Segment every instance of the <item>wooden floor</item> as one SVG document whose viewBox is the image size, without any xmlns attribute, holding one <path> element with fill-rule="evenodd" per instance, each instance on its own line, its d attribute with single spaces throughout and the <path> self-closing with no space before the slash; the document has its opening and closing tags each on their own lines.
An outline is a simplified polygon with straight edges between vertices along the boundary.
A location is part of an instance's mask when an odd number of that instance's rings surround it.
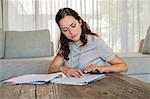
<svg viewBox="0 0 150 99">
<path fill-rule="evenodd" d="M 50 84 L 51 83 L 40 85 L 30 85 L 26 84 L 22 85 L 15 85 L 8 83 L 3 84 L 0 88 L 0 99 L 150 99 L 150 84 L 138 80 L 133 78 L 128 77 L 124 75 L 112 73 L 108 73 L 107 75 L 106 73 L 106 78 L 102 79 L 98 81 L 87 85 L 81 86 L 70 85 Z"/>
</svg>

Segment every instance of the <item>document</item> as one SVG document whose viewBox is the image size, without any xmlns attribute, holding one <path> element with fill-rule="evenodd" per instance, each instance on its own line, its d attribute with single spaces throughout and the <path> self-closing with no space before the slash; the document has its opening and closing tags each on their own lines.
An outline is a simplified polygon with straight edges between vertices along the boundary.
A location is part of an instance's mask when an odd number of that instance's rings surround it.
<svg viewBox="0 0 150 99">
<path fill-rule="evenodd" d="M 105 77 L 105 74 L 84 74 L 84 76 L 80 78 L 70 77 L 66 77 L 60 78 L 60 77 L 56 79 L 54 79 L 51 81 L 52 83 L 63 84 L 77 85 L 85 85 L 96 81 L 101 79 Z"/>
<path fill-rule="evenodd" d="M 59 73 L 47 74 L 32 74 L 22 75 L 17 77 L 11 78 L 7 80 L 3 81 L 6 82 L 11 82 L 15 84 L 43 84 L 50 81 L 55 78 L 60 76 L 64 77 L 64 74 L 61 72 L 57 72 Z"/>
<path fill-rule="evenodd" d="M 59 73 L 45 74 L 34 74 L 22 75 L 17 77 L 11 78 L 7 80 L 3 81 L 6 82 L 12 82 L 14 84 L 44 84 L 48 82 L 60 84 L 78 85 L 85 85 L 96 81 L 105 77 L 105 74 L 84 74 L 84 77 L 78 78 L 67 76 L 61 72 L 57 72 Z"/>
</svg>

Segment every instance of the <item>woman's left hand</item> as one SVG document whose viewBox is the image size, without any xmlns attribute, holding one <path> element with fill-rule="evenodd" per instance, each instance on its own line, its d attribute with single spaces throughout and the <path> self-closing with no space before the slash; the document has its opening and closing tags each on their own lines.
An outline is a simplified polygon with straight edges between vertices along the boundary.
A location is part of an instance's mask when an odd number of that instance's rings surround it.
<svg viewBox="0 0 150 99">
<path fill-rule="evenodd" d="M 92 64 L 88 66 L 87 66 L 84 71 L 85 73 L 92 72 L 96 71 L 97 70 L 101 73 L 105 72 L 104 71 L 103 66 L 97 66 L 96 64 Z"/>
</svg>

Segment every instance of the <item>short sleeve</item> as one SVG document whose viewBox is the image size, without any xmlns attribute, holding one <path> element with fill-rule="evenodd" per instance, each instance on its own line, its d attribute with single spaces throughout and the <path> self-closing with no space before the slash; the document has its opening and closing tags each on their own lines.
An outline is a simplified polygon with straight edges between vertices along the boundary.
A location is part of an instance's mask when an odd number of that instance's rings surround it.
<svg viewBox="0 0 150 99">
<path fill-rule="evenodd" d="M 96 37 L 95 41 L 97 45 L 95 46 L 97 46 L 96 48 L 97 56 L 98 54 L 100 58 L 105 61 L 110 61 L 115 55 L 112 49 L 99 37 Z"/>
</svg>

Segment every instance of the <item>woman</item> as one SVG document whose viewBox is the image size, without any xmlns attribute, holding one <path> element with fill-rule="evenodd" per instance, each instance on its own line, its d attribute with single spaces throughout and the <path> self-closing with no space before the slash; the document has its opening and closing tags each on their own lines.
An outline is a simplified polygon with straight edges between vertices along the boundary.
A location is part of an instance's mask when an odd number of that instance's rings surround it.
<svg viewBox="0 0 150 99">
<path fill-rule="evenodd" d="M 75 77 L 80 77 L 84 76 L 84 73 L 93 72 L 97 71 L 101 73 L 106 72 L 125 72 L 129 69 L 128 68 L 125 62 L 118 56 L 113 53 L 112 49 L 108 47 L 105 43 L 99 36 L 94 33 L 92 33 L 89 27 L 85 21 L 83 21 L 76 11 L 75 11 L 70 8 L 63 8 L 58 11 L 55 18 L 56 22 L 57 23 L 59 27 L 61 32 L 60 41 L 60 48 L 58 53 L 50 66 L 48 71 L 49 73 L 60 72 L 60 71 L 67 75 Z"/>
</svg>

